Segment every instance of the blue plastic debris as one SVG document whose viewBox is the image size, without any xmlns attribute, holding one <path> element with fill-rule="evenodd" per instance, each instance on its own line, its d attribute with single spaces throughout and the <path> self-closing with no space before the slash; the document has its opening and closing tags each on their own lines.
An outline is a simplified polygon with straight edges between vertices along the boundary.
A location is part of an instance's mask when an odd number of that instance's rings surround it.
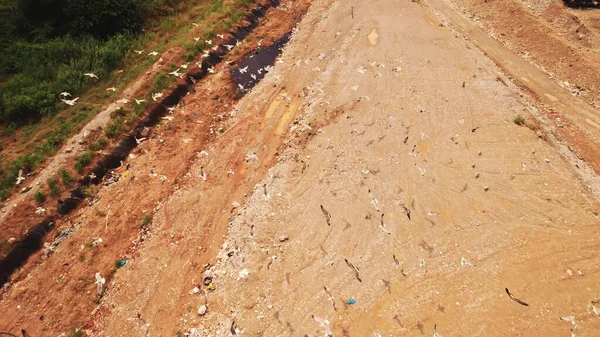
<svg viewBox="0 0 600 337">
<path fill-rule="evenodd" d="M 124 259 L 120 259 L 122 260 L 117 261 L 117 266 L 120 267 L 124 266 L 126 264 L 126 260 Z"/>
<path fill-rule="evenodd" d="M 347 302 L 348 305 L 352 305 L 356 303 L 356 300 L 353 298 L 349 298 Z"/>
</svg>

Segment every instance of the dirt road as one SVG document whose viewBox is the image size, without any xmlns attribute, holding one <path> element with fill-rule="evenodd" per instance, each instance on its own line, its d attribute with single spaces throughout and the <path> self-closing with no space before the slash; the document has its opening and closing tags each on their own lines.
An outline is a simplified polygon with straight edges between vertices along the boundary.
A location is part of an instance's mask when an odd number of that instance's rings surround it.
<svg viewBox="0 0 600 337">
<path fill-rule="evenodd" d="M 73 235 L 81 240 L 117 232 L 136 225 L 131 209 L 136 202 L 156 211 L 148 237 L 129 254 L 127 264 L 115 273 L 91 318 L 88 333 L 93 336 L 325 336 L 432 336 L 436 328 L 440 336 L 591 336 L 600 328 L 599 280 L 597 260 L 600 205 L 580 174 L 550 141 L 553 137 L 537 127 L 529 113 L 540 114 L 530 101 L 472 44 L 439 20 L 434 9 L 418 2 L 381 0 L 351 3 L 339 1 L 315 0 L 273 70 L 235 106 L 236 115 L 223 124 L 226 131 L 205 146 L 192 143 L 170 148 L 155 139 L 142 148 L 129 173 L 132 178 L 101 193 L 100 206 L 84 209 L 72 220 L 92 223 Z M 57 305 L 67 305 L 65 298 L 29 303 L 36 284 L 65 293 L 78 284 L 71 280 L 82 276 L 81 289 L 94 292 L 93 274 L 69 274 L 54 286 L 43 283 L 45 266 L 39 267 L 0 303 L 0 309 L 31 305 L 29 316 L 8 313 L 13 322 L 33 316 Z M 188 100 L 185 111 L 173 115 L 181 119 L 200 112 L 214 87 L 208 79 Z M 169 145 L 200 129 L 182 125 L 157 130 Z M 77 265 L 75 256 L 85 248 L 72 243 L 50 256 Z M 158 173 L 167 172 L 171 190 L 146 174 L 151 166 Z M 107 240 L 107 248 L 100 248 L 93 266 L 110 264 L 113 257 L 101 257 L 104 249 L 118 250 Z M 528 127 L 513 123 L 516 114 L 526 117 Z M 210 287 L 202 284 L 206 276 L 213 278 Z M 197 314 L 201 305 L 207 305 L 205 315 Z M 226 72 L 217 68 L 216 78 Z M 122 251 L 127 242 L 116 243 Z"/>
<path fill-rule="evenodd" d="M 152 238 L 130 270 L 117 274 L 113 292 L 106 300 L 111 312 L 99 324 L 101 336 L 134 335 L 141 325 L 134 317 L 139 311 L 151 334 L 165 335 L 194 328 L 226 336 L 234 325 L 246 336 L 289 336 L 322 335 L 324 330 L 316 318 L 327 318 L 335 335 L 364 336 L 432 335 L 435 323 L 441 336 L 510 335 L 568 335 L 574 325 L 559 318 L 574 315 L 576 322 L 575 334 L 590 335 L 600 326 L 590 303 L 597 298 L 597 202 L 576 177 L 571 166 L 532 130 L 512 123 L 515 114 L 527 115 L 531 107 L 516 91 L 496 79 L 500 74 L 493 64 L 418 3 L 381 1 L 358 4 L 316 1 L 283 56 L 284 62 L 239 104 L 240 117 L 262 108 L 265 117 L 261 125 L 286 125 L 294 118 L 297 143 L 292 142 L 253 195 L 231 224 L 225 246 L 219 252 L 220 261 L 209 272 L 217 289 L 207 294 L 208 314 L 201 318 L 196 312 L 205 297 L 188 293 L 202 278 L 202 269 L 190 260 L 210 261 L 211 253 L 199 250 L 195 237 L 202 232 L 202 210 L 197 206 L 218 193 L 198 182 L 184 188 L 166 204 L 160 220 L 186 237 L 172 250 L 159 249 L 167 243 L 159 234 Z M 269 157 L 278 142 L 267 141 L 286 128 L 265 128 L 248 147 L 256 146 L 258 158 Z M 509 298 L 504 288 L 530 305 L 524 306 Z M 276 88 L 271 84 L 279 74 L 283 80 Z M 345 303 L 350 297 L 358 301 L 353 306 Z M 283 93 L 294 99 L 281 102 Z M 306 122 L 313 130 L 302 131 Z M 241 117 L 237 127 L 247 122 Z M 253 165 L 246 172 L 253 175 Z"/>
</svg>

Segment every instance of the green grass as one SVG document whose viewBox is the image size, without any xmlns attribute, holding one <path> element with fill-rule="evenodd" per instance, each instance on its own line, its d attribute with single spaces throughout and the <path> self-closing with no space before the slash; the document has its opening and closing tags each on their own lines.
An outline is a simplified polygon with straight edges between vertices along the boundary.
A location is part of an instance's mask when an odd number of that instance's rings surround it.
<svg viewBox="0 0 600 337">
<path fill-rule="evenodd" d="M 93 158 L 93 153 L 89 152 L 86 152 L 77 158 L 74 164 L 74 169 L 78 172 L 76 173 L 82 174 L 84 169 L 90 164 Z"/>
<path fill-rule="evenodd" d="M 46 200 L 46 196 L 44 192 L 39 190 L 34 193 L 34 200 L 38 202 L 39 204 L 43 204 L 45 201 Z"/>
<path fill-rule="evenodd" d="M 58 180 L 55 178 L 49 178 L 48 180 L 47 178 L 47 183 L 49 190 L 49 194 L 51 197 L 55 197 L 59 195 L 60 193 L 60 189 L 58 185 Z"/>
<path fill-rule="evenodd" d="M 74 182 L 74 179 L 72 175 L 64 168 L 60 170 L 60 173 L 63 185 L 68 188 L 72 186 Z"/>
<path fill-rule="evenodd" d="M 521 126 L 525 124 L 525 120 L 522 116 L 518 115 L 514 117 L 513 122 L 518 125 Z"/>
<path fill-rule="evenodd" d="M 104 149 L 108 144 L 108 142 L 106 138 L 104 137 L 99 137 L 97 140 L 93 141 L 91 141 L 88 145 L 89 150 L 94 151 L 98 151 Z"/>
<path fill-rule="evenodd" d="M 142 222 L 142 226 L 146 226 L 150 224 L 152 220 L 152 216 L 148 215 L 145 215 L 143 218 Z"/>
</svg>

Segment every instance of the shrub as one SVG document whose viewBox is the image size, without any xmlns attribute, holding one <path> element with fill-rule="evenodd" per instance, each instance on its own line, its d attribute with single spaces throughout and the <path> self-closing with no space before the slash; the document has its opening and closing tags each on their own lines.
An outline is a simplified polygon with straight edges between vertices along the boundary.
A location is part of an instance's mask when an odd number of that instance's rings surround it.
<svg viewBox="0 0 600 337">
<path fill-rule="evenodd" d="M 122 122 L 120 118 L 115 118 L 106 126 L 105 131 L 105 135 L 109 138 L 115 138 L 119 136 L 121 132 L 123 127 Z"/>
<path fill-rule="evenodd" d="M 108 144 L 108 142 L 106 138 L 105 137 L 101 137 L 96 140 L 91 142 L 90 142 L 88 146 L 91 151 L 98 151 L 104 149 Z"/>
<path fill-rule="evenodd" d="M 519 125 L 520 126 L 524 125 L 525 124 L 525 120 L 522 116 L 518 115 L 513 119 L 513 120 L 515 124 Z"/>
<path fill-rule="evenodd" d="M 60 190 L 58 186 L 58 182 L 56 178 L 50 178 L 46 180 L 49 188 L 49 192 L 50 196 L 55 197 L 59 195 L 60 194 Z"/>
<path fill-rule="evenodd" d="M 60 173 L 62 180 L 63 185 L 66 187 L 70 187 L 73 185 L 74 179 L 72 175 L 65 169 L 63 169 L 65 168 L 61 169 Z"/>
<path fill-rule="evenodd" d="M 148 215 L 146 215 L 143 217 L 142 226 L 146 226 L 150 224 L 152 220 L 152 216 Z"/>
<path fill-rule="evenodd" d="M 44 192 L 38 190 L 38 191 L 35 192 L 34 196 L 35 202 L 36 200 L 39 204 L 43 204 L 44 203 L 46 199 L 46 194 L 45 196 Z"/>
<path fill-rule="evenodd" d="M 84 168 L 88 166 L 91 163 L 92 159 L 92 153 L 88 152 L 85 153 L 79 157 L 77 159 L 74 165 L 75 170 L 80 174 L 83 172 Z"/>
</svg>

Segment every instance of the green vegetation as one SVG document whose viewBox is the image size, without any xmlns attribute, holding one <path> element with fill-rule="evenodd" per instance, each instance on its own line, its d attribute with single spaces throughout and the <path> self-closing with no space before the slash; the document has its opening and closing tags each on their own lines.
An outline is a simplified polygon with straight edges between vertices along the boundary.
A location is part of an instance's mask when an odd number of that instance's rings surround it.
<svg viewBox="0 0 600 337">
<path fill-rule="evenodd" d="M 93 157 L 93 153 L 89 152 L 86 152 L 77 158 L 74 164 L 74 167 L 77 172 L 77 173 L 82 174 L 85 167 L 87 167 L 91 162 Z"/>
<path fill-rule="evenodd" d="M 105 137 L 101 137 L 94 141 L 91 141 L 88 146 L 91 151 L 98 151 L 104 149 L 108 144 L 108 142 Z"/>
<path fill-rule="evenodd" d="M 146 215 L 143 217 L 142 226 L 147 226 L 151 223 L 152 219 L 152 216 L 148 215 Z"/>
<path fill-rule="evenodd" d="M 34 198 L 39 204 L 43 204 L 45 202 L 46 198 L 46 196 L 44 192 L 39 190 L 34 193 Z"/>
<path fill-rule="evenodd" d="M 514 117 L 513 122 L 518 125 L 521 126 L 525 124 L 525 120 L 522 116 L 518 115 Z"/>
<path fill-rule="evenodd" d="M 61 169 L 60 173 L 62 180 L 63 185 L 68 188 L 72 186 L 74 182 L 74 179 L 72 175 L 67 170 L 63 168 L 64 169 Z"/>
<path fill-rule="evenodd" d="M 48 179 L 47 180 L 47 184 L 49 189 L 49 193 L 51 197 L 55 197 L 59 195 L 60 194 L 60 190 L 58 184 L 58 180 L 55 178 L 50 178 Z"/>
</svg>

